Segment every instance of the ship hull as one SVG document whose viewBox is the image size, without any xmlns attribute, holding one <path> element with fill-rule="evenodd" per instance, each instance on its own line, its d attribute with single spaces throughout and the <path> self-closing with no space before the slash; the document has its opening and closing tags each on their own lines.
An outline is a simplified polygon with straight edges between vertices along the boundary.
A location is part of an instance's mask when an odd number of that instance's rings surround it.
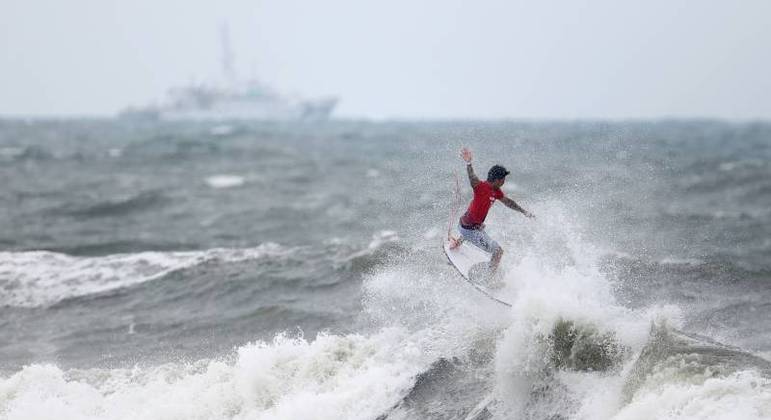
<svg viewBox="0 0 771 420">
<path fill-rule="evenodd" d="M 198 121 L 222 121 L 235 120 L 258 121 L 322 121 L 328 119 L 336 105 L 337 99 L 326 99 L 312 102 L 308 101 L 295 104 L 281 104 L 269 103 L 263 104 L 237 101 L 216 103 L 206 108 L 170 108 L 157 110 L 159 119 L 166 121 L 183 121 L 187 120 Z"/>
</svg>

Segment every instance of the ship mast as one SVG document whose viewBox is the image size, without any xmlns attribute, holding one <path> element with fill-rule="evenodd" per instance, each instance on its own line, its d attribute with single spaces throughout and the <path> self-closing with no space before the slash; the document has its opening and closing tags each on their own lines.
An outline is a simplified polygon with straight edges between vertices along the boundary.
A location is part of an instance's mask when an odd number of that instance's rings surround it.
<svg viewBox="0 0 771 420">
<path fill-rule="evenodd" d="M 235 58 L 230 43 L 229 29 L 227 23 L 222 23 L 220 26 L 220 33 L 222 53 L 222 60 L 223 72 L 227 82 L 232 86 L 237 85 L 237 77 L 234 65 Z"/>
</svg>

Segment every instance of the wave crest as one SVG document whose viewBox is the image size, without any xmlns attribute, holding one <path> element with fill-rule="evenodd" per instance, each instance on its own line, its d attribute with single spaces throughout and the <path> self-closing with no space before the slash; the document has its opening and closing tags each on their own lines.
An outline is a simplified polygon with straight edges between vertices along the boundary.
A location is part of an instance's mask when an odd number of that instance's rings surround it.
<svg viewBox="0 0 771 420">
<path fill-rule="evenodd" d="M 77 257 L 49 251 L 0 252 L 0 306 L 25 307 L 35 307 L 51 305 L 66 299 L 101 293 L 127 287 L 162 278 L 173 272 L 212 261 L 237 262 L 286 255 L 291 251 L 274 243 L 266 243 L 253 248 L 237 249 L 218 248 L 199 251 L 171 252 L 144 252 L 128 254 L 117 254 L 94 257 Z"/>
<path fill-rule="evenodd" d="M 0 416 L 9 419 L 49 418 L 54 411 L 59 418 L 86 419 L 164 418 L 169 419 L 209 418 L 232 419 L 350 419 L 375 418 L 408 392 L 415 376 L 428 365 L 418 343 L 402 329 L 385 329 L 369 337 L 356 334 L 342 336 L 321 334 L 312 341 L 279 334 L 271 343 L 259 342 L 239 347 L 234 361 L 206 360 L 191 364 L 169 364 L 151 368 L 64 371 L 53 365 L 31 365 L 0 381 Z"/>
</svg>

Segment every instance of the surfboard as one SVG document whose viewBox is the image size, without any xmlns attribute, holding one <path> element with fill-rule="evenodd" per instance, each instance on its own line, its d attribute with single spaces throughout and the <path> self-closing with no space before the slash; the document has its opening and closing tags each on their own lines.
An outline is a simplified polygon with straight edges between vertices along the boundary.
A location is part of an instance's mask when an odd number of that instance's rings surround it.
<svg viewBox="0 0 771 420">
<path fill-rule="evenodd" d="M 464 280 L 482 294 L 496 302 L 511 308 L 511 304 L 495 297 L 480 281 L 482 276 L 478 273 L 485 270 L 491 258 L 490 254 L 470 243 L 464 242 L 454 249 L 450 249 L 450 242 L 448 238 L 443 241 L 443 250 L 449 261 L 456 269 Z"/>
</svg>

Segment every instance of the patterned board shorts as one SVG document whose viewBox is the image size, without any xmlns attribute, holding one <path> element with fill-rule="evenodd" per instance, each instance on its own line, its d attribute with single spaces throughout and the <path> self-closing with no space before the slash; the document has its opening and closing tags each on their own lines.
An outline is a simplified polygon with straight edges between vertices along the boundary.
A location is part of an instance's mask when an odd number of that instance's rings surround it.
<svg viewBox="0 0 771 420">
<path fill-rule="evenodd" d="M 483 228 L 479 229 L 466 229 L 459 225 L 458 228 L 461 235 L 464 240 L 472 243 L 483 250 L 492 254 L 501 249 L 500 245 L 495 241 L 490 238 Z"/>
</svg>

